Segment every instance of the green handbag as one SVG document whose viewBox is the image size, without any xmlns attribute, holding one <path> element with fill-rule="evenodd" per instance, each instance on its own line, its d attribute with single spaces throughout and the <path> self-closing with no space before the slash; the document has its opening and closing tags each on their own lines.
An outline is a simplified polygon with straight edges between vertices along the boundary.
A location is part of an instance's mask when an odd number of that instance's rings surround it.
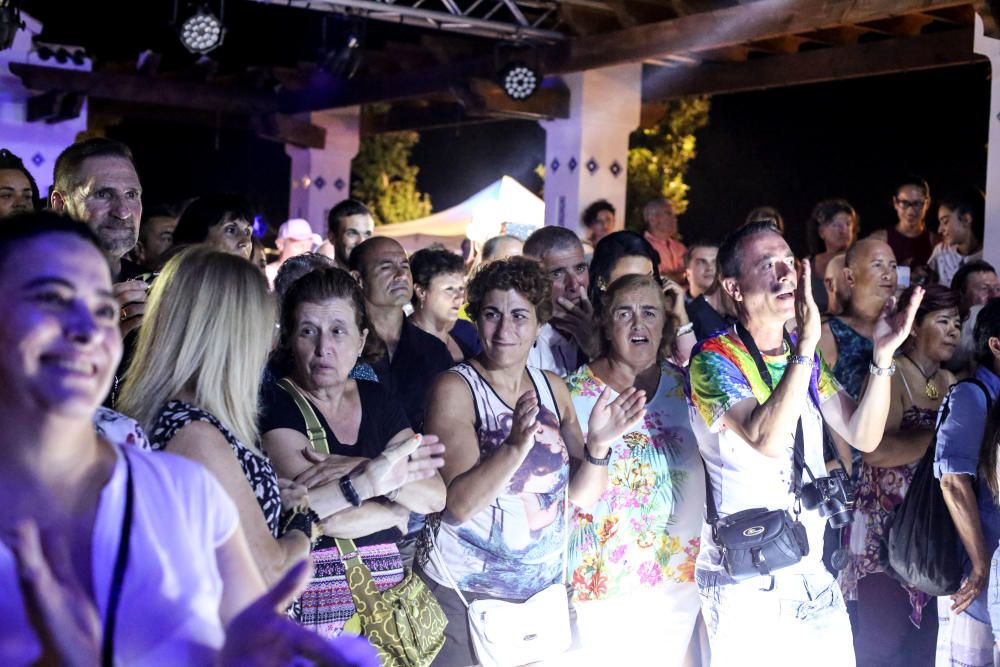
<svg viewBox="0 0 1000 667">
<path fill-rule="evenodd" d="M 437 601 L 420 578 L 407 568 L 403 581 L 389 589 L 380 592 L 374 582 L 369 569 L 361 560 L 353 540 L 336 538 L 336 544 L 344 564 L 348 583 L 356 610 L 355 616 L 360 620 L 361 632 L 375 648 L 383 667 L 428 667 L 445 643 L 444 630 L 448 620 Z"/>
<path fill-rule="evenodd" d="M 428 667 L 444 645 L 444 630 L 448 620 L 437 601 L 420 578 L 407 569 L 401 582 L 390 589 L 379 591 L 368 568 L 361 559 L 353 540 L 335 538 L 336 545 L 345 568 L 346 576 L 356 611 L 344 628 L 359 631 L 375 648 L 383 667 Z M 310 444 L 315 451 L 328 454 L 329 448 L 325 433 L 312 407 L 289 377 L 283 378 L 277 384 L 292 396 L 304 419 Z"/>
</svg>

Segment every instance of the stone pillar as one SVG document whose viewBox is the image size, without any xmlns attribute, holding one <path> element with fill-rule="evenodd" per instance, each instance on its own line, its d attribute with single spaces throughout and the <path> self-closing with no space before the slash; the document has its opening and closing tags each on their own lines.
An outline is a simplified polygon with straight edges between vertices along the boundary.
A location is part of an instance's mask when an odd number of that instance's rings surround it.
<svg viewBox="0 0 1000 667">
<path fill-rule="evenodd" d="M 286 152 L 291 159 L 289 217 L 307 219 L 314 231 L 323 237 L 327 237 L 327 214 L 334 205 L 349 196 L 350 186 L 351 162 L 357 154 L 360 143 L 360 106 L 320 111 L 304 115 L 302 119 L 326 129 L 326 144 L 324 150 L 303 148 L 290 145 L 286 146 Z"/>
<path fill-rule="evenodd" d="M 22 63 L 54 68 L 91 71 L 92 61 L 87 57 L 80 66 L 70 60 L 60 65 L 53 57 L 42 61 L 35 48 L 32 40 L 42 32 L 42 24 L 26 14 L 21 14 L 27 28 L 17 31 L 12 48 L 0 52 L 0 148 L 6 148 L 22 159 L 26 167 L 36 180 L 42 199 L 46 197 L 53 180 L 53 171 L 55 160 L 64 149 L 76 141 L 79 135 L 87 130 L 87 105 L 85 100 L 79 115 L 75 118 L 50 124 L 43 121 L 28 122 L 26 112 L 28 98 L 45 91 L 32 91 L 25 88 L 20 78 L 10 72 L 8 65 L 12 63 Z"/>
<path fill-rule="evenodd" d="M 624 226 L 629 134 L 639 126 L 641 107 L 641 64 L 636 63 L 570 74 L 562 77 L 570 90 L 570 118 L 541 122 L 546 132 L 545 195 L 545 224 L 566 227 L 582 235 L 581 214 L 588 205 L 598 199 L 607 199 L 617 210 L 616 220 L 620 228 Z"/>
<path fill-rule="evenodd" d="M 991 90 L 989 116 L 988 154 L 986 182 L 984 245 L 984 259 L 993 265 L 1000 267 L 1000 75 L 1000 40 L 985 35 L 983 22 L 980 16 L 975 16 L 974 51 L 989 58 L 993 75 L 991 79 Z"/>
</svg>

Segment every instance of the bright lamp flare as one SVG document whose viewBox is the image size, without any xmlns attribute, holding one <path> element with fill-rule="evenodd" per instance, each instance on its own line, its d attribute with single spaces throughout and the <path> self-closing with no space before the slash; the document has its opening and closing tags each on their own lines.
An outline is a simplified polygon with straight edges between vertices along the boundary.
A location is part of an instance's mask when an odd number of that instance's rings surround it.
<svg viewBox="0 0 1000 667">
<path fill-rule="evenodd" d="M 211 51 L 221 45 L 225 30 L 220 20 L 204 8 L 183 22 L 180 28 L 180 39 L 184 47 L 191 52 L 203 54 Z"/>
<path fill-rule="evenodd" d="M 513 63 L 505 68 L 501 75 L 501 83 L 507 95 L 513 99 L 519 101 L 527 99 L 537 91 L 540 75 L 528 66 L 520 63 Z"/>
</svg>

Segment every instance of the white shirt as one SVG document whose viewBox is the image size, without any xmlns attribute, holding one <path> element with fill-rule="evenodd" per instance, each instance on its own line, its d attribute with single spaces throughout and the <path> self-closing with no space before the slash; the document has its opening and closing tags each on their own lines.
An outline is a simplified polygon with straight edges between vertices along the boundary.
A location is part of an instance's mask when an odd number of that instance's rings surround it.
<svg viewBox="0 0 1000 667">
<path fill-rule="evenodd" d="M 527 366 L 553 372 L 561 377 L 565 377 L 579 366 L 579 348 L 574 340 L 566 337 L 550 324 L 545 324 L 540 328 L 538 337 L 532 347 L 527 360 Z"/>
<path fill-rule="evenodd" d="M 224 640 L 224 631 L 218 614 L 223 590 L 214 550 L 235 534 L 239 520 L 235 505 L 212 475 L 196 462 L 165 453 L 126 448 L 131 463 L 134 493 L 133 518 L 128 563 L 118 610 L 115 638 L 116 663 L 124 665 L 211 665 Z M 103 630 L 113 569 L 120 541 L 126 493 L 126 466 L 121 449 L 111 478 L 100 494 L 93 532 L 93 584 Z M 38 660 L 42 650 L 26 615 L 12 552 L 0 541 L 0 664 L 8 666 L 30 665 Z"/>
<path fill-rule="evenodd" d="M 968 255 L 961 255 L 955 247 L 947 244 L 942 241 L 935 246 L 927 264 L 939 274 L 939 284 L 949 288 L 954 276 L 962 265 L 969 262 L 982 259 L 982 250 Z"/>
</svg>

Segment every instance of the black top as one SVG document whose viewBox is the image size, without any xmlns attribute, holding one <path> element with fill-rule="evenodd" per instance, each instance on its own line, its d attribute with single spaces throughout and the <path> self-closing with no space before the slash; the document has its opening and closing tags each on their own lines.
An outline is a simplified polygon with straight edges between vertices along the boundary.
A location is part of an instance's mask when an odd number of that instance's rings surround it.
<svg viewBox="0 0 1000 667">
<path fill-rule="evenodd" d="M 390 440 L 397 434 L 410 426 L 403 409 L 399 402 L 379 383 L 362 380 L 356 380 L 362 409 L 357 442 L 348 444 L 341 443 L 318 408 L 310 401 L 320 423 L 324 429 L 331 454 L 373 459 L 382 453 Z M 290 394 L 275 384 L 268 384 L 262 390 L 262 408 L 260 418 L 260 431 L 262 435 L 279 428 L 291 429 L 306 435 L 305 420 Z M 354 541 L 357 545 L 362 546 L 395 542 L 402 538 L 402 533 L 396 528 L 381 531 Z"/>
<path fill-rule="evenodd" d="M 151 446 L 155 450 L 164 449 L 177 432 L 192 421 L 202 421 L 210 424 L 220 431 L 229 444 L 237 458 L 248 482 L 256 497 L 268 526 L 273 536 L 278 538 L 281 512 L 281 499 L 277 476 L 269 460 L 249 449 L 212 414 L 186 402 L 172 400 L 166 404 L 148 435 Z"/>
<path fill-rule="evenodd" d="M 708 339 L 720 332 L 728 329 L 732 325 L 733 320 L 722 315 L 705 299 L 704 294 L 694 299 L 685 304 L 689 320 L 693 325 L 695 335 L 698 342 Z"/>
<path fill-rule="evenodd" d="M 113 282 L 123 282 L 134 279 L 144 274 L 150 272 L 146 268 L 124 257 L 120 259 L 121 266 L 118 274 Z"/>
<path fill-rule="evenodd" d="M 421 432 L 424 424 L 424 412 L 429 391 L 436 376 L 450 368 L 454 363 L 445 343 L 411 323 L 408 318 L 404 318 L 399 342 L 392 359 L 384 358 L 372 365 L 380 381 L 384 385 L 390 395 L 402 404 L 409 422 L 415 432 Z"/>
</svg>

